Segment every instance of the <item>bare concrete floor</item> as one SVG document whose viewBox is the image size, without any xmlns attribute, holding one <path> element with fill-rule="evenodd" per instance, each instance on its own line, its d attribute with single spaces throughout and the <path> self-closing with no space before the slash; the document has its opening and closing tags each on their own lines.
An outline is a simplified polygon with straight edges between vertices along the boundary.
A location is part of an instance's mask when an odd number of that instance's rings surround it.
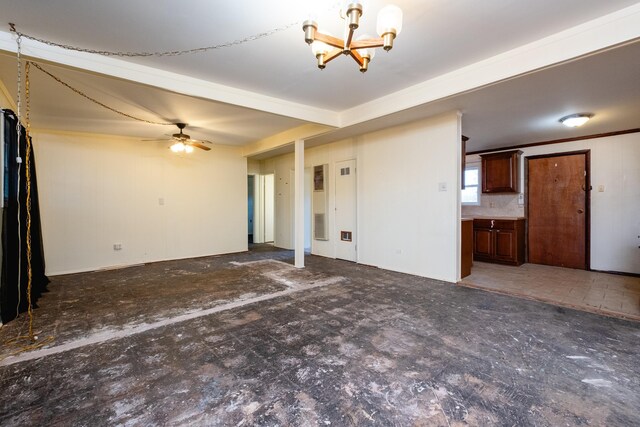
<svg viewBox="0 0 640 427">
<path fill-rule="evenodd" d="M 129 269 L 54 278 L 36 313 L 40 335 L 54 334 L 56 341 L 47 348 L 0 360 L 0 425 L 432 425 L 441 426 L 466 425 L 597 425 L 620 426 L 640 425 L 640 323 L 616 319 L 339 261 L 310 256 L 305 270 L 292 269 L 290 251 L 267 251 L 154 264 Z M 16 321 L 0 330 L 2 341 L 18 333 L 22 325 Z M 271 256 L 281 261 L 252 262 Z"/>
<path fill-rule="evenodd" d="M 640 320 L 640 278 L 628 276 L 532 264 L 526 264 L 517 267 L 479 262 L 474 262 L 471 275 L 464 278 L 459 284 L 463 285 L 550 303 L 561 306 L 629 319 Z"/>
</svg>

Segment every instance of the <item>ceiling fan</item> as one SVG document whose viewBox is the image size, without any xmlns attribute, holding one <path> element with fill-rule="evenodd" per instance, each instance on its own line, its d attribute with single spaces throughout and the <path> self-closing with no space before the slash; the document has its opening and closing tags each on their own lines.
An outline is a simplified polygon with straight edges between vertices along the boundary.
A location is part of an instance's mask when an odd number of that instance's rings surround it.
<svg viewBox="0 0 640 427">
<path fill-rule="evenodd" d="M 190 135 L 183 133 L 183 129 L 187 126 L 185 123 L 176 123 L 176 125 L 179 129 L 179 133 L 174 133 L 168 141 L 172 141 L 174 143 L 169 148 L 174 152 L 183 152 L 190 153 L 194 151 L 194 147 L 207 151 L 211 150 L 211 148 L 204 144 L 212 144 L 211 141 L 191 139 Z M 146 141 L 167 141 L 167 139 L 156 139 L 154 140 L 143 140 Z"/>
</svg>

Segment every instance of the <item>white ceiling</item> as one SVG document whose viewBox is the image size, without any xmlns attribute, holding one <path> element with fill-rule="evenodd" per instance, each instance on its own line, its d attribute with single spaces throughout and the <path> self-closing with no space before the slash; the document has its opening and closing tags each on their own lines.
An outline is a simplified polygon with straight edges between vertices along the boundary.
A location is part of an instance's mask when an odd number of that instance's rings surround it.
<svg viewBox="0 0 640 427">
<path fill-rule="evenodd" d="M 118 110 L 146 120 L 172 123 L 183 122 L 189 125 L 184 132 L 197 139 L 206 139 L 218 144 L 241 146 L 306 123 L 300 120 L 208 100 L 204 100 L 130 82 L 43 63 L 42 68 L 91 97 Z M 37 69 L 32 67 L 30 73 L 32 120 L 35 129 L 70 130 L 80 132 L 98 133 L 145 138 L 157 138 L 177 132 L 177 128 L 137 122 L 109 111 L 74 93 Z M 15 100 L 17 90 L 16 80 L 17 66 L 15 56 L 0 55 L 0 80 L 8 84 L 7 89 Z"/>
<path fill-rule="evenodd" d="M 424 1 L 394 0 L 404 10 L 404 28 L 391 52 L 379 51 L 366 74 L 361 74 L 352 60 L 344 56 L 330 63 L 324 71 L 318 70 L 299 26 L 309 11 L 316 11 L 321 27 L 340 35 L 337 1 L 286 0 L 275 2 L 248 0 L 241 2 L 142 0 L 137 1 L 59 0 L 52 2 L 0 1 L 4 22 L 14 22 L 20 31 L 49 40 L 95 49 L 126 51 L 151 51 L 185 49 L 224 43 L 294 23 L 290 28 L 259 40 L 204 53 L 174 57 L 126 59 L 133 62 L 269 96 L 338 112 L 407 88 L 456 69 L 638 3 L 634 0 L 546 0 L 526 1 L 502 0 L 430 0 Z M 455 108 L 464 112 L 463 131 L 471 137 L 470 149 L 477 149 L 637 127 L 634 118 L 640 116 L 638 85 L 639 51 L 638 43 L 418 107 L 320 137 L 316 143 L 358 131 L 367 131 Z M 246 108 L 172 93 L 161 89 L 50 65 L 46 67 L 99 100 L 145 118 L 187 122 L 196 127 L 189 134 L 224 144 L 242 145 L 305 123 L 300 120 Z M 65 130 L 152 137 L 167 133 L 166 128 L 134 123 L 91 104 L 34 70 L 34 127 L 56 129 L 64 116 Z M 581 111 L 597 113 L 591 125 L 569 134 L 556 124 L 559 115 Z M 360 32 L 374 34 L 376 13 L 387 1 L 371 0 L 367 2 Z M 15 63 L 11 57 L 0 55 L 0 78 L 11 92 L 15 92 Z"/>
</svg>

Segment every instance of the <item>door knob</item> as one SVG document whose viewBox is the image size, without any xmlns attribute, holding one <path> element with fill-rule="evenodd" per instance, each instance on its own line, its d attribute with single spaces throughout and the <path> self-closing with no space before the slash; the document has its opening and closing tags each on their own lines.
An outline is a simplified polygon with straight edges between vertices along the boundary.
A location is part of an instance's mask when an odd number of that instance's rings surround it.
<svg viewBox="0 0 640 427">
<path fill-rule="evenodd" d="M 584 213 L 584 210 L 582 209 L 579 209 L 578 208 L 577 213 L 581 214 Z"/>
</svg>

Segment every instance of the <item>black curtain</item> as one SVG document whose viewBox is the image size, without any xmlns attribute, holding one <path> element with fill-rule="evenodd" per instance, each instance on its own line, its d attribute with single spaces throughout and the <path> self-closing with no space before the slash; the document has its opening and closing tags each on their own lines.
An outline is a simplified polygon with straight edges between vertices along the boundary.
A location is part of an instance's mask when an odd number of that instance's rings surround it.
<svg viewBox="0 0 640 427">
<path fill-rule="evenodd" d="M 0 316 L 3 323 L 15 319 L 19 313 L 27 310 L 27 282 L 27 251 L 26 238 L 27 230 L 26 183 L 26 171 L 25 166 L 27 142 L 24 127 L 21 128 L 21 136 L 19 142 L 16 126 L 19 120 L 11 110 L 4 110 L 2 116 L 4 123 L 4 163 L 3 167 L 4 177 L 4 206 L 2 222 L 2 272 L 0 286 Z M 49 281 L 45 274 L 44 254 L 43 249 L 34 152 L 31 148 L 30 153 L 31 195 L 31 230 L 32 302 L 33 306 L 46 287 Z M 21 164 L 17 163 L 18 151 L 22 160 Z"/>
</svg>

